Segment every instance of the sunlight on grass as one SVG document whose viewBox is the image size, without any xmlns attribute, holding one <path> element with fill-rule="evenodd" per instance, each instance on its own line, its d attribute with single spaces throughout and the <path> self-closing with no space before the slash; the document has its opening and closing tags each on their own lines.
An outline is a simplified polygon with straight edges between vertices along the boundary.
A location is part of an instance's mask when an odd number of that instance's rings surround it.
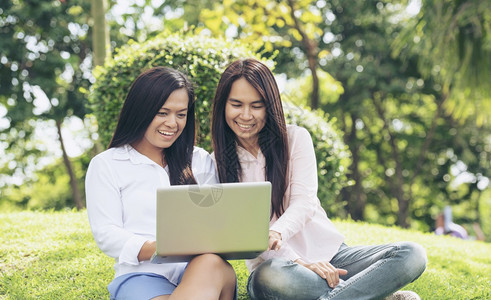
<svg viewBox="0 0 491 300">
<path fill-rule="evenodd" d="M 106 290 L 107 283 L 112 279 L 112 260 L 101 253 L 93 241 L 85 212 L 45 213 L 22 212 L 0 216 L 0 223 L 3 230 L 0 239 L 0 295 L 4 295 L 9 299 L 101 299 L 108 298 Z"/>
<path fill-rule="evenodd" d="M 113 277 L 113 260 L 105 255 L 98 249 L 93 240 L 85 211 L 80 212 L 69 211 L 65 212 L 19 212 L 8 214 L 0 214 L 0 227 L 2 231 L 0 237 L 0 299 L 108 299 L 106 287 Z M 336 220 L 334 222 L 338 229 L 345 234 L 347 244 L 354 245 L 378 244 L 405 240 L 418 242 L 425 247 L 428 255 L 428 266 L 421 278 L 406 287 L 419 293 L 423 299 L 491 299 L 491 245 L 482 242 L 464 241 L 449 237 L 436 236 L 432 234 L 391 227 Z M 248 273 L 244 261 L 230 261 L 237 273 L 239 288 L 239 299 L 248 299 L 246 289 Z"/>
</svg>

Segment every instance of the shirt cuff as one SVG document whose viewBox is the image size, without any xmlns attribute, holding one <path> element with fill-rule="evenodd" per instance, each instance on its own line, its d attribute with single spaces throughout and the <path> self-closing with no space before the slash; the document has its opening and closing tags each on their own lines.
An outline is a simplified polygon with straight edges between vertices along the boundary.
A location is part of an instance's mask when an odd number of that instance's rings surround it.
<svg viewBox="0 0 491 300">
<path fill-rule="evenodd" d="M 295 261 L 296 259 L 301 258 L 294 250 L 285 243 L 283 243 L 282 247 L 277 251 L 272 250 L 266 251 L 260 256 L 263 260 L 266 260 L 274 258 L 279 258 L 287 260 Z"/>
<path fill-rule="evenodd" d="M 287 241 L 290 237 L 289 233 L 288 235 L 288 230 L 286 230 L 284 226 L 281 226 L 281 222 L 278 222 L 278 219 L 270 228 L 270 230 L 275 231 L 281 234 L 282 241 Z"/>
<path fill-rule="evenodd" d="M 119 264 L 139 265 L 138 255 L 143 245 L 147 240 L 147 239 L 141 236 L 135 235 L 126 241 L 126 242 L 118 258 Z"/>
</svg>

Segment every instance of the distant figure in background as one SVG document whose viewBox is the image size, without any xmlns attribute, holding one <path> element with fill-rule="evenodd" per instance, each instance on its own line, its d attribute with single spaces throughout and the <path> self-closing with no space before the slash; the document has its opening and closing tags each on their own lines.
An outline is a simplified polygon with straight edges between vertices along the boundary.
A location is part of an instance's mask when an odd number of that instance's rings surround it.
<svg viewBox="0 0 491 300">
<path fill-rule="evenodd" d="M 453 222 L 452 219 L 452 211 L 450 206 L 445 206 L 443 214 L 439 214 L 436 220 L 436 224 L 435 235 L 448 235 L 459 238 L 464 239 L 468 239 L 468 234 L 464 227 Z"/>
</svg>

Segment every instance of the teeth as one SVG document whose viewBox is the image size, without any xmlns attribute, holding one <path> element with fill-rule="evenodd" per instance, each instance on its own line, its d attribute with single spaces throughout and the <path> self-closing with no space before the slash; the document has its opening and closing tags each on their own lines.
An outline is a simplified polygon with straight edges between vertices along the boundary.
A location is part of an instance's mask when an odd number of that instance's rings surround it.
<svg viewBox="0 0 491 300">
<path fill-rule="evenodd" d="M 236 124 L 240 127 L 246 129 L 252 128 L 254 126 L 252 125 L 248 125 L 237 123 Z"/>
<path fill-rule="evenodd" d="M 174 132 L 161 131 L 159 130 L 158 132 L 163 135 L 170 136 L 174 135 Z"/>
</svg>

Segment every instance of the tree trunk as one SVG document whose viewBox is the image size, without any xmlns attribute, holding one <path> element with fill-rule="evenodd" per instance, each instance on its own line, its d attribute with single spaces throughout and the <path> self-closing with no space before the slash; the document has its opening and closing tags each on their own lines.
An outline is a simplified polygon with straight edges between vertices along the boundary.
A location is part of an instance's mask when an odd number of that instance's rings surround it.
<svg viewBox="0 0 491 300">
<path fill-rule="evenodd" d="M 105 18 L 105 13 L 107 10 L 107 0 L 91 0 L 91 14 L 93 22 L 92 28 L 93 32 L 92 40 L 93 48 L 93 66 L 103 66 L 106 59 L 111 57 L 110 41 L 109 30 L 108 30 Z M 102 146 L 99 139 L 97 140 L 93 140 L 94 146 L 95 154 L 102 152 Z"/>
<path fill-rule="evenodd" d="M 425 139 L 415 166 L 413 174 L 410 181 L 412 185 L 416 177 L 418 176 L 425 161 L 425 156 L 433 139 L 436 130 L 437 124 L 438 119 L 442 116 L 443 112 L 443 106 L 448 98 L 448 93 L 443 93 L 440 101 L 437 101 L 437 111 L 433 117 L 430 129 L 427 133 Z"/>
<path fill-rule="evenodd" d="M 93 60 L 94 66 L 103 65 L 106 57 L 109 57 L 110 50 L 109 45 L 110 41 L 109 36 L 109 32 L 106 25 L 105 17 L 105 13 L 107 9 L 107 0 L 91 0 L 91 13 L 93 21 L 93 38 Z"/>
<path fill-rule="evenodd" d="M 348 177 L 356 183 L 352 186 L 346 187 L 342 189 L 343 199 L 347 199 L 347 211 L 353 220 L 364 220 L 364 214 L 366 203 L 366 196 L 363 189 L 362 183 L 363 179 L 360 170 L 359 171 L 360 156 L 355 123 L 357 118 L 354 114 L 350 115 L 352 124 L 349 133 L 345 125 L 344 132 L 345 132 L 344 139 L 345 144 L 348 145 L 352 155 L 352 162 L 348 169 L 350 170 Z"/>
<path fill-rule="evenodd" d="M 408 228 L 409 226 L 408 220 L 409 214 L 409 207 L 410 199 L 406 199 L 404 196 L 404 193 L 402 189 L 402 184 L 398 183 L 395 187 L 395 192 L 396 190 L 395 196 L 397 199 L 399 208 L 398 217 L 397 221 L 399 226 L 403 228 Z"/>
<path fill-rule="evenodd" d="M 364 213 L 366 202 L 366 196 L 363 189 L 362 183 L 363 179 L 361 173 L 359 169 L 360 157 L 360 149 L 357 137 L 357 130 L 355 125 L 357 117 L 356 115 L 351 114 L 351 119 L 352 123 L 350 137 L 351 141 L 350 142 L 349 147 L 352 153 L 352 163 L 350 167 L 351 174 L 352 178 L 355 182 L 354 186 L 352 186 L 350 211 L 351 217 L 355 220 L 364 220 Z"/>
<path fill-rule="evenodd" d="M 292 0 L 287 0 L 290 7 L 290 13 L 291 17 L 294 21 L 294 28 L 298 31 L 302 38 L 302 44 L 303 44 L 308 61 L 309 68 L 311 72 L 312 76 L 312 84 L 311 107 L 313 109 L 317 109 L 319 106 L 319 80 L 317 72 L 317 43 L 308 37 L 308 36 L 303 29 L 299 21 L 295 15 L 295 2 Z"/>
<path fill-rule="evenodd" d="M 390 129 L 388 122 L 381 104 L 372 96 L 373 103 L 378 114 L 380 119 L 383 121 L 383 128 L 389 136 L 389 142 L 391 149 L 391 153 L 393 161 L 395 164 L 395 180 L 392 181 L 392 187 L 391 187 L 393 195 L 397 199 L 399 208 L 398 215 L 398 225 L 406 229 L 409 225 L 407 221 L 409 214 L 409 203 L 412 198 L 406 198 L 405 195 L 403 185 L 404 187 L 403 169 L 398 147 L 396 143 L 395 138 Z"/>
<path fill-rule="evenodd" d="M 419 174 L 426 160 L 425 159 L 426 154 L 433 140 L 434 135 L 436 130 L 438 119 L 442 116 L 443 112 L 443 106 L 448 98 L 449 92 L 442 94 L 440 101 L 437 101 L 437 109 L 431 123 L 430 128 L 426 134 L 426 136 L 420 152 L 417 160 L 416 161 L 416 165 L 413 170 L 413 174 L 409 181 L 409 194 L 408 199 L 412 199 L 413 195 L 413 190 L 412 190 L 415 180 Z M 405 216 L 399 216 L 399 218 L 403 218 Z M 406 208 L 409 210 L 409 207 Z"/>
<path fill-rule="evenodd" d="M 67 154 L 62 135 L 61 128 L 61 121 L 57 120 L 55 121 L 56 125 L 59 139 L 63 155 L 63 161 L 68 173 L 70 180 L 70 185 L 72 193 L 73 200 L 77 209 L 81 210 L 85 206 L 78 187 L 77 179 L 74 173 L 73 169 L 72 164 Z"/>
<path fill-rule="evenodd" d="M 394 190 L 395 194 L 394 195 L 397 199 L 399 208 L 398 219 L 398 223 L 401 227 L 406 228 L 409 226 L 408 222 L 409 210 L 409 206 L 410 198 L 406 198 L 403 189 L 404 184 L 403 171 L 402 163 L 400 157 L 399 150 L 395 141 L 395 137 L 391 134 L 390 130 L 387 125 L 386 130 L 388 131 L 390 138 L 390 144 L 392 151 L 392 156 L 395 163 L 395 177 L 394 184 L 395 182 Z"/>
<path fill-rule="evenodd" d="M 319 81 L 317 71 L 317 54 L 313 51 L 308 51 L 307 56 L 308 56 L 309 68 L 311 70 L 313 83 L 312 81 L 311 109 L 317 109 L 319 106 Z"/>
</svg>

